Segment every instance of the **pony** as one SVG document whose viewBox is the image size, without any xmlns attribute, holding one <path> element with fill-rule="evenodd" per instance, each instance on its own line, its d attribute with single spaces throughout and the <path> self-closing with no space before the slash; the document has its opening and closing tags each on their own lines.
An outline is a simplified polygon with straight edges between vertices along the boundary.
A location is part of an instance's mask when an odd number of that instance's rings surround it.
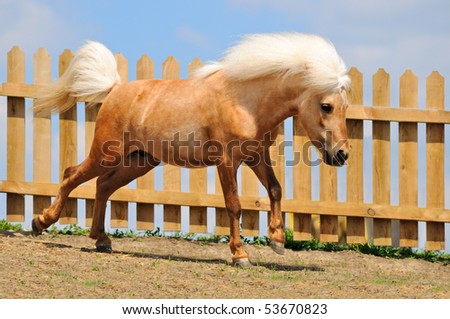
<svg viewBox="0 0 450 319">
<path fill-rule="evenodd" d="M 71 190 L 97 176 L 93 221 L 89 236 L 96 241 L 96 250 L 106 252 L 112 252 L 111 241 L 105 233 L 104 221 L 107 200 L 114 191 L 148 172 L 161 163 L 193 168 L 215 165 L 218 171 L 226 207 L 230 220 L 230 247 L 233 265 L 251 266 L 240 236 L 241 207 L 238 194 L 237 169 L 243 162 L 251 168 L 267 191 L 270 201 L 268 235 L 271 247 L 277 254 L 284 254 L 285 232 L 281 206 L 282 190 L 272 169 L 269 148 L 277 137 L 277 126 L 288 117 L 298 115 L 303 128 L 326 164 L 336 166 L 344 165 L 349 155 L 350 147 L 347 140 L 345 112 L 348 106 L 347 94 L 350 84 L 345 64 L 330 41 L 316 35 L 297 33 L 249 34 L 226 52 L 220 61 L 206 64 L 189 80 L 142 80 L 122 83 L 113 54 L 99 42 L 88 42 L 81 47 L 60 79 L 39 96 L 35 102 L 35 113 L 64 112 L 80 100 L 96 103 L 103 101 L 98 113 L 92 146 L 86 159 L 78 165 L 66 169 L 57 195 L 49 208 L 32 220 L 34 233 L 39 233 L 57 221 Z"/>
</svg>

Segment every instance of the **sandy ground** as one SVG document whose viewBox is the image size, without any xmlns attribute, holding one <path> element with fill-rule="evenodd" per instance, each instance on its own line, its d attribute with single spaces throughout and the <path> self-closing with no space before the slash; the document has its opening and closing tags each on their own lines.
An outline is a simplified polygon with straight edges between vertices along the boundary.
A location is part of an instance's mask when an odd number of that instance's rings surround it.
<svg viewBox="0 0 450 319">
<path fill-rule="evenodd" d="M 166 238 L 113 239 L 114 252 L 110 254 L 94 252 L 94 241 L 86 237 L 47 234 L 35 237 L 25 233 L 2 231 L 0 235 L 0 298 L 450 298 L 450 265 L 410 259 L 399 260 L 382 258 L 349 251 L 339 252 L 305 251 L 295 252 L 287 249 L 285 256 L 276 255 L 267 247 L 245 246 L 254 266 L 246 269 L 236 268 L 230 265 L 231 257 L 227 244 L 213 244 Z"/>
</svg>

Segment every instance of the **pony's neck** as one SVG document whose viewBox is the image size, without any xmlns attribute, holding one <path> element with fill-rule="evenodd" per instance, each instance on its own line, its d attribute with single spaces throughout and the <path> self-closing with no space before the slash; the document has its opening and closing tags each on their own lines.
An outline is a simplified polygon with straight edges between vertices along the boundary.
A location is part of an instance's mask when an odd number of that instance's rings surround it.
<svg viewBox="0 0 450 319">
<path fill-rule="evenodd" d="M 290 88 L 284 83 L 280 82 L 281 80 L 275 77 L 265 77 L 249 81 L 236 82 L 232 85 L 235 96 L 241 106 L 247 109 L 249 113 L 254 114 L 258 127 L 259 134 L 263 134 L 273 130 L 282 122 L 287 118 L 297 114 L 302 90 Z"/>
</svg>

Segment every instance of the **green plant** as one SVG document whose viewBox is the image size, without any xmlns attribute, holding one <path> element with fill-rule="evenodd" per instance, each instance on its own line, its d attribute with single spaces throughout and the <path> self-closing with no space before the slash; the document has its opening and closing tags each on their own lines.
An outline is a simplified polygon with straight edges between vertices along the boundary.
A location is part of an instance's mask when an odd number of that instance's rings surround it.
<svg viewBox="0 0 450 319">
<path fill-rule="evenodd" d="M 193 237 L 192 240 L 195 240 L 200 242 L 211 243 L 228 242 L 229 237 L 218 235 L 214 235 L 200 235 L 194 239 Z"/>
<path fill-rule="evenodd" d="M 158 227 L 154 230 L 147 230 L 144 232 L 144 236 L 151 237 L 161 237 L 164 235 L 161 232 L 159 227 Z"/>
<path fill-rule="evenodd" d="M 48 231 L 50 234 L 54 234 L 54 235 L 58 234 L 65 235 L 79 236 L 83 236 L 87 235 L 90 231 L 89 229 L 83 228 L 77 225 L 70 225 L 66 226 L 62 229 L 58 229 L 54 224 Z"/>
<path fill-rule="evenodd" d="M 312 239 L 308 241 L 297 241 L 293 240 L 290 231 L 286 231 L 286 241 L 285 248 L 296 251 L 303 250 L 319 250 L 332 252 L 335 251 L 343 251 L 345 250 L 356 251 L 360 253 L 377 256 L 385 258 L 391 258 L 400 259 L 409 258 L 420 259 L 432 262 L 441 262 L 445 264 L 450 264 L 450 255 L 444 253 L 433 251 L 425 251 L 417 252 L 410 248 L 400 248 L 388 246 L 377 246 L 369 243 L 353 244 L 346 244 L 340 245 L 332 243 L 320 243 L 317 239 Z"/>
<path fill-rule="evenodd" d="M 137 236 L 136 232 L 130 229 L 128 229 L 125 231 L 117 229 L 112 233 L 110 235 L 114 238 L 136 238 Z"/>
<path fill-rule="evenodd" d="M 22 231 L 23 229 L 21 224 L 12 224 L 8 222 L 5 220 L 0 220 L 0 230 L 10 231 L 8 230 L 17 231 Z"/>
</svg>

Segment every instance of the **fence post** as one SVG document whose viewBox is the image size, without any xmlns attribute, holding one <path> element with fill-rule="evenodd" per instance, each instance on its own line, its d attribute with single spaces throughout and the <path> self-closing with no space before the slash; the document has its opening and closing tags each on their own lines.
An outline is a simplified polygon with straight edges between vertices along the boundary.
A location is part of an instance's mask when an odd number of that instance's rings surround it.
<svg viewBox="0 0 450 319">
<path fill-rule="evenodd" d="M 406 123 L 399 122 L 399 206 L 413 206 L 417 207 L 418 203 L 418 129 L 417 123 Z M 399 104 L 401 108 L 418 108 L 418 78 L 409 69 L 400 77 L 400 99 Z M 399 246 L 418 247 L 418 222 L 412 221 L 400 220 L 399 225 Z"/>
<path fill-rule="evenodd" d="M 24 181 L 25 177 L 25 99 L 17 97 L 7 97 L 7 181 Z M 15 46 L 7 53 L 7 81 L 13 83 L 25 83 L 25 53 L 19 47 Z M 23 222 L 25 218 L 25 207 L 24 196 L 17 194 L 7 194 L 6 200 L 7 206 L 7 220 L 15 222 Z"/>
<path fill-rule="evenodd" d="M 150 230 L 154 228 L 154 205 L 145 203 L 137 203 L 136 210 L 136 226 L 137 230 Z M 143 55 L 137 62 L 136 71 L 136 80 L 153 79 L 154 77 L 154 63 L 147 55 Z M 137 189 L 144 189 L 150 191 L 154 190 L 154 170 L 152 170 L 144 176 L 139 177 L 136 181 L 136 185 Z"/>
<path fill-rule="evenodd" d="M 163 184 L 164 190 L 169 191 L 179 192 L 181 189 L 181 172 L 180 168 L 170 165 L 165 165 L 163 168 Z M 177 205 L 164 205 L 164 231 L 181 231 L 181 207 Z M 163 63 L 163 72 L 162 76 L 163 80 L 176 80 L 180 78 L 180 66 L 178 61 L 172 56 L 169 56 Z"/>
<path fill-rule="evenodd" d="M 373 121 L 373 204 L 381 204 L 390 205 L 390 122 L 377 121 Z M 390 76 L 384 69 L 380 69 L 373 75 L 372 82 L 372 102 L 373 106 L 390 107 Z M 391 220 L 387 219 L 380 219 L 376 218 L 373 222 L 374 226 L 373 235 L 375 245 L 391 245 Z"/>
<path fill-rule="evenodd" d="M 363 201 L 363 155 L 363 120 L 349 120 L 347 122 L 348 139 L 351 146 L 351 154 L 347 162 L 347 202 L 362 203 Z M 355 243 L 361 243 L 366 241 L 365 230 L 365 218 L 361 217 L 347 217 L 346 234 L 346 242 L 350 244 Z M 351 87 L 349 93 L 349 104 L 354 105 L 363 105 L 363 75 L 357 68 L 352 67 L 348 73 L 351 78 Z"/>
<path fill-rule="evenodd" d="M 444 124 L 426 124 L 426 178 L 427 208 L 443 208 L 445 196 L 444 183 Z M 437 71 L 433 71 L 426 81 L 426 105 L 427 109 L 433 109 L 444 110 L 444 79 Z M 426 248 L 429 250 L 437 250 L 444 249 L 445 243 L 445 234 L 444 223 L 432 222 L 427 222 L 427 235 Z"/>
</svg>

